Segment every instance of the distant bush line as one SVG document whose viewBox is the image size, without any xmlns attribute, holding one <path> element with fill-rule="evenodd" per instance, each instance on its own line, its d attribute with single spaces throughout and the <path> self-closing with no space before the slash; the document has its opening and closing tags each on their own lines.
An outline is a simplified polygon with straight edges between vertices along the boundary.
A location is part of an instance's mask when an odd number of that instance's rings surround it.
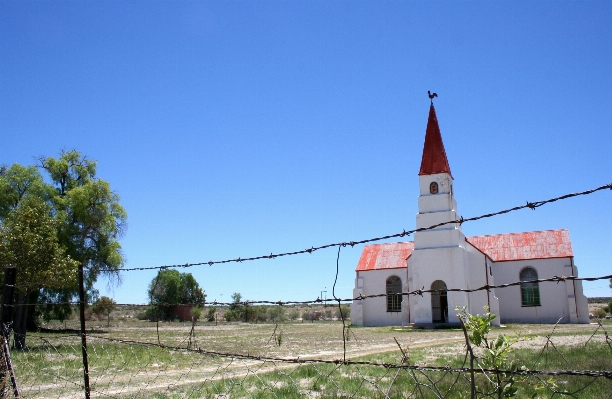
<svg viewBox="0 0 612 399">
<path fill-rule="evenodd" d="M 310 307 L 302 308 L 287 306 L 289 307 L 274 305 L 260 305 L 252 306 L 241 304 L 233 304 L 229 306 L 211 307 L 206 307 L 202 313 L 201 321 L 207 321 L 248 322 L 252 323 L 265 322 L 273 322 L 271 323 L 300 320 L 305 321 L 328 320 L 341 320 L 340 308 L 334 307 Z M 148 306 L 145 310 L 136 314 L 136 318 L 142 320 L 155 321 L 159 320 L 172 321 L 178 320 L 178 318 L 168 318 L 161 317 L 155 306 Z M 341 307 L 343 317 L 347 320 L 350 316 L 350 308 L 347 304 Z"/>
</svg>

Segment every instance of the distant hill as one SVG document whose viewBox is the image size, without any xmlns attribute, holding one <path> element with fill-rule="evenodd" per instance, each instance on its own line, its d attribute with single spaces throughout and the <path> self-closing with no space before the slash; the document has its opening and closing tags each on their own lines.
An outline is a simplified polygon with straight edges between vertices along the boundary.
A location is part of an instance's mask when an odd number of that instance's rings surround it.
<svg viewBox="0 0 612 399">
<path fill-rule="evenodd" d="M 590 297 L 586 299 L 588 299 L 588 303 L 605 303 L 605 304 L 609 303 L 612 299 L 612 297 Z"/>
</svg>

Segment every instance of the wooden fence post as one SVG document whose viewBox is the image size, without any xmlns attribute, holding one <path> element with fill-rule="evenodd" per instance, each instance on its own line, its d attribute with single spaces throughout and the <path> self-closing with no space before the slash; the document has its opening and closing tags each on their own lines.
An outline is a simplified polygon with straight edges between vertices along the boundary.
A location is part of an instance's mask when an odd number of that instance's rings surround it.
<svg viewBox="0 0 612 399">
<path fill-rule="evenodd" d="M 80 310 L 79 314 L 80 322 L 82 349 L 83 364 L 84 378 L 85 398 L 90 399 L 90 389 L 89 380 L 88 361 L 86 337 L 85 312 L 85 297 L 83 269 L 83 265 L 80 263 L 78 270 L 79 295 L 80 299 Z"/>
<path fill-rule="evenodd" d="M 6 373 L 9 372 L 15 398 L 19 398 L 20 394 L 11 361 L 9 345 L 14 303 L 14 295 L 16 280 L 16 268 L 6 268 L 4 271 L 4 283 L 2 299 L 2 310 L 0 313 L 0 331 L 2 348 L 0 349 L 2 358 L 2 363 L 0 373 L 0 380 L 5 381 Z M 5 386 L 1 386 L 0 397 L 5 397 Z"/>
</svg>

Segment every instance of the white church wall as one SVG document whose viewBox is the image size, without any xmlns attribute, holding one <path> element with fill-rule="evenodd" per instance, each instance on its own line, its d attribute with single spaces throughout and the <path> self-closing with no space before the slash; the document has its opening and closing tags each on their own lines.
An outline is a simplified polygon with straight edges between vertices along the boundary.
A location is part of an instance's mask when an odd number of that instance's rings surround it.
<svg viewBox="0 0 612 399">
<path fill-rule="evenodd" d="M 358 326 L 365 326 L 363 318 L 363 300 L 354 300 L 351 304 L 351 324 Z M 363 295 L 364 278 L 361 272 L 356 272 L 355 287 L 353 290 L 353 299 Z"/>
<path fill-rule="evenodd" d="M 421 249 L 425 248 L 429 249 L 434 248 L 457 247 L 463 236 L 460 230 L 453 227 L 447 227 L 434 230 L 427 230 L 416 233 L 414 238 L 415 248 L 419 248 Z"/>
<path fill-rule="evenodd" d="M 466 242 L 465 262 L 468 267 L 467 289 L 472 289 L 479 288 L 487 285 L 495 285 L 494 277 L 491 275 L 486 256 L 471 245 Z M 493 291 L 480 290 L 475 292 L 469 293 L 468 298 L 468 304 L 466 304 L 468 312 L 472 314 L 481 314 L 485 313 L 484 307 L 487 306 L 490 312 L 499 315 L 499 302 Z M 500 318 L 498 316 L 491 324 L 500 326 Z"/>
<path fill-rule="evenodd" d="M 496 289 L 496 295 L 499 299 L 501 318 L 501 323 L 556 323 L 560 317 L 562 323 L 578 322 L 573 281 L 565 282 L 545 282 L 539 283 L 540 306 L 522 306 L 520 285 Z M 496 284 L 503 284 L 515 282 L 520 280 L 520 273 L 522 269 L 528 266 L 532 267 L 537 271 L 538 279 L 544 279 L 571 274 L 571 258 L 551 258 L 544 259 L 498 262 L 493 263 L 492 268 Z"/>
<path fill-rule="evenodd" d="M 456 203 L 450 193 L 439 193 L 437 194 L 426 194 L 419 197 L 418 203 L 419 207 L 418 209 L 422 212 L 432 212 L 443 211 L 451 209 L 456 209 Z"/>
<path fill-rule="evenodd" d="M 397 326 L 406 325 L 408 321 L 407 313 L 408 309 L 408 300 L 405 295 L 402 300 L 402 312 L 387 312 L 387 299 L 385 295 L 381 297 L 369 298 L 359 301 L 352 301 L 351 310 L 352 324 L 356 325 L 375 326 Z M 354 292 L 354 297 L 360 294 L 367 295 L 381 294 L 386 293 L 386 283 L 388 278 L 392 276 L 398 276 L 402 282 L 402 291 L 407 292 L 407 268 L 395 268 L 391 269 L 371 270 L 357 272 L 356 285 Z M 358 288 L 358 283 L 363 283 L 362 288 Z M 358 281 L 361 276 L 362 280 Z"/>
<path fill-rule="evenodd" d="M 463 267 L 464 261 L 463 256 L 464 250 L 458 246 L 449 248 L 421 249 L 415 249 L 410 259 L 409 270 L 409 290 L 424 289 L 431 289 L 432 282 L 442 279 L 448 288 L 466 287 L 466 275 Z M 410 298 L 410 319 L 411 323 L 426 324 L 432 323 L 432 311 L 431 294 L 425 293 L 422 297 L 417 295 Z M 452 323 L 459 322 L 454 310 L 456 306 L 462 306 L 468 303 L 467 293 L 461 292 L 449 292 L 447 296 L 448 300 L 448 321 Z"/>
<path fill-rule="evenodd" d="M 416 218 L 417 226 L 427 228 L 442 223 L 446 223 L 450 221 L 453 221 L 458 219 L 456 211 L 439 211 L 428 213 L 422 213 L 417 214 Z M 444 225 L 436 227 L 430 230 L 454 229 L 457 225 L 449 223 Z"/>
<path fill-rule="evenodd" d="M 445 173 L 438 173 L 424 176 L 420 176 L 419 181 L 420 196 L 425 196 L 430 195 L 430 183 L 434 182 L 438 183 L 438 193 L 451 193 L 452 189 L 452 179 L 449 174 Z"/>
<path fill-rule="evenodd" d="M 583 290 L 582 281 L 575 281 L 573 282 L 576 300 L 576 307 L 577 311 L 576 320 L 571 322 L 582 323 L 586 324 L 590 323 L 588 312 L 588 301 L 587 297 L 583 294 Z M 573 264 L 573 260 L 572 258 L 573 276 L 579 276 L 578 272 L 578 268 Z"/>
<path fill-rule="evenodd" d="M 494 289 L 489 292 L 490 303 L 490 312 L 495 314 L 498 316 L 493 324 L 497 326 L 501 325 L 501 314 L 500 301 L 497 295 L 497 291 Z M 488 275 L 488 285 L 494 285 L 498 284 L 494 277 L 493 270 L 492 266 L 494 262 L 492 262 L 490 258 L 486 258 L 486 264 Z"/>
</svg>

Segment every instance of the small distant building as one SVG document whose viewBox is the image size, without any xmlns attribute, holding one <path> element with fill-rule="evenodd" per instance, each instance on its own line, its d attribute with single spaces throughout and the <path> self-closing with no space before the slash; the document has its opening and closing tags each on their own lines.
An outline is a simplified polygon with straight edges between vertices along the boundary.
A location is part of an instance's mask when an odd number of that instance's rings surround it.
<svg viewBox="0 0 612 399">
<path fill-rule="evenodd" d="M 556 323 L 560 318 L 562 323 L 588 323 L 588 307 L 581 281 L 568 281 L 556 283 L 538 283 L 533 280 L 562 276 L 578 276 L 568 229 L 467 237 L 463 235 L 460 224 L 454 223 L 414 233 L 414 241 L 368 245 L 364 249 L 357 267 L 353 298 L 384 293 L 385 296 L 352 301 L 351 310 L 352 324 L 366 326 L 450 323 L 459 322 L 454 308 L 465 306 L 470 314 L 483 313 L 483 307 L 488 306 L 491 312 L 500 315 L 493 323 Z M 424 228 L 458 219 L 457 206 L 453 193 L 453 179 L 443 143 L 433 103 L 430 108 L 419 178 L 420 195 L 418 201 L 417 228 Z M 487 285 L 499 285 L 518 281 L 522 284 L 508 287 L 470 292 L 446 292 L 450 288 L 474 289 Z M 397 295 L 419 289 L 433 289 L 441 292 L 407 296 Z"/>
<path fill-rule="evenodd" d="M 173 307 L 172 311 L 175 316 L 181 321 L 192 321 L 192 317 L 191 312 L 193 308 L 193 305 L 178 305 L 174 307 Z"/>
</svg>

